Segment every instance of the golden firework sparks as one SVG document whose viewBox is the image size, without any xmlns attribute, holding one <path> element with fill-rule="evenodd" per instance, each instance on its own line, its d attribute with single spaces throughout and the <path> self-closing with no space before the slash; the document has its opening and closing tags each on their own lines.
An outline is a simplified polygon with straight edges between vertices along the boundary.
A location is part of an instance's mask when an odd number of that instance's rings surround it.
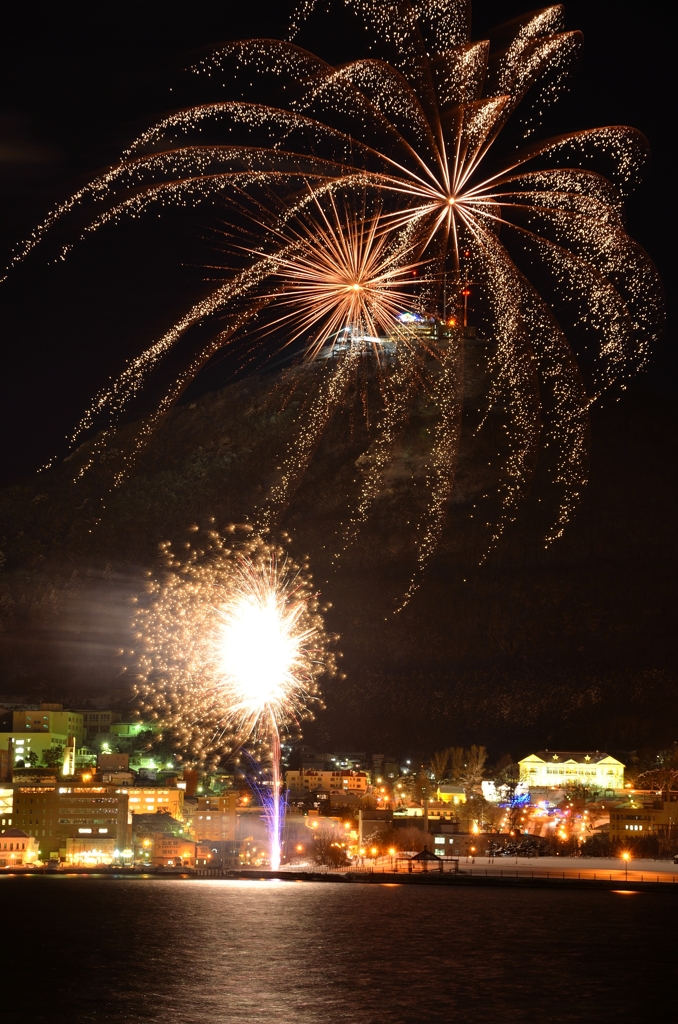
<svg viewBox="0 0 678 1024">
<path fill-rule="evenodd" d="M 136 689 L 140 713 L 153 719 L 189 763 L 207 765 L 247 743 L 262 748 L 271 759 L 271 789 L 268 809 L 272 869 L 280 866 L 281 807 L 280 734 L 294 730 L 321 705 L 318 684 L 321 675 L 335 672 L 335 660 L 330 648 L 332 638 L 325 631 L 318 598 L 307 570 L 293 562 L 282 548 L 245 529 L 245 539 L 235 539 L 240 530 L 232 526 L 230 542 L 212 530 L 198 537 L 179 560 L 168 543 L 162 546 L 165 573 L 150 579 L 146 595 L 140 600 L 133 625 L 138 646 L 137 659 L 140 677 Z"/>
<path fill-rule="evenodd" d="M 499 482 L 501 509 L 493 541 L 517 511 L 541 449 L 557 452 L 553 476 L 559 502 L 546 541 L 561 535 L 587 480 L 588 408 L 603 391 L 645 365 L 663 317 L 661 286 L 650 259 L 626 234 L 623 218 L 623 192 L 641 178 L 648 147 L 639 132 L 618 126 L 591 129 L 533 142 L 546 110 L 560 96 L 581 50 L 582 34 L 566 30 L 561 4 L 525 15 L 488 40 L 470 39 L 470 4 L 464 0 L 348 0 L 371 32 L 373 56 L 335 67 L 292 42 L 261 39 L 221 45 L 188 70 L 211 89 L 210 101 L 169 115 L 136 138 L 116 163 L 52 212 L 16 252 L 17 263 L 56 231 L 62 258 L 73 243 L 58 236 L 60 225 L 77 224 L 80 238 L 123 218 L 168 205 L 233 204 L 274 194 L 280 202 L 279 235 L 268 229 L 247 264 L 193 307 L 94 399 L 70 440 L 105 421 L 94 454 L 109 443 L 118 415 L 145 386 L 156 367 L 199 324 L 218 323 L 210 339 L 166 391 L 138 437 L 140 446 L 210 356 L 246 333 L 267 303 L 279 309 L 278 327 L 309 333 L 309 351 L 319 354 L 331 334 L 349 325 L 352 335 L 392 333 L 397 301 L 396 261 L 377 287 L 367 289 L 359 275 L 330 280 L 327 274 L 356 250 L 355 224 L 341 212 L 335 223 L 330 212 L 315 239 L 289 240 L 294 224 L 325 197 L 373 193 L 382 207 L 371 253 L 382 259 L 388 248 L 386 227 L 411 262 L 431 261 L 419 306 L 448 321 L 451 310 L 463 324 L 472 280 L 482 332 L 494 344 L 487 407 L 501 410 L 506 450 Z M 422 566 L 434 551 L 449 503 L 458 448 L 464 348 L 457 338 L 444 357 L 445 369 L 432 388 L 440 418 L 428 464 L 429 512 L 417 528 Z M 404 354 L 385 369 L 383 429 L 369 451 L 370 467 L 352 523 L 364 520 L 406 413 L 413 377 Z M 296 475 L 312 455 L 322 425 L 344 399 L 349 378 L 346 358 L 333 374 L 319 376 L 312 430 L 300 432 Z M 304 0 L 294 18 L 298 28 L 319 4 Z M 586 377 L 581 373 L 576 352 L 585 353 Z M 270 103 L 261 99 L 271 83 Z M 400 380 L 404 393 L 393 397 Z"/>
</svg>

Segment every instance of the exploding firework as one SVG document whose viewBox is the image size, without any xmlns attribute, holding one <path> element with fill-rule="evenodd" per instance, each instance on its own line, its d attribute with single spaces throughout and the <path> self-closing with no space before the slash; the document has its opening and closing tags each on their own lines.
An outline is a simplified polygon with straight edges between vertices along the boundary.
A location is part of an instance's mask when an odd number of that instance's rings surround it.
<svg viewBox="0 0 678 1024">
<path fill-rule="evenodd" d="M 137 659 L 140 677 L 137 688 L 140 713 L 158 723 L 164 735 L 191 764 L 207 765 L 247 744 L 265 752 L 271 761 L 271 794 L 269 812 L 272 867 L 279 867 L 281 822 L 280 736 L 296 728 L 320 706 L 318 678 L 335 670 L 329 635 L 324 630 L 321 610 L 308 572 L 290 559 L 281 548 L 252 533 L 237 541 L 234 527 L 229 542 L 214 531 L 203 535 L 178 560 L 169 544 L 163 545 L 164 574 L 150 579 L 147 593 L 139 602 L 132 629 L 140 647 Z"/>
<path fill-rule="evenodd" d="M 435 318 L 435 339 L 398 345 L 398 358 L 387 362 L 381 386 L 382 413 L 366 461 L 370 466 L 346 536 L 368 515 L 421 380 L 438 410 L 426 467 L 428 513 L 417 526 L 419 561 L 425 563 L 438 543 L 451 495 L 460 440 L 468 301 L 472 292 L 476 325 L 488 343 L 489 383 L 484 421 L 499 410 L 506 450 L 499 483 L 501 505 L 493 540 L 516 513 L 541 448 L 557 453 L 552 478 L 559 498 L 547 540 L 560 536 L 587 479 L 588 408 L 603 391 L 644 366 L 662 321 L 662 291 L 652 262 L 624 231 L 623 192 L 639 179 L 648 155 L 644 137 L 626 126 L 591 129 L 533 142 L 547 108 L 560 96 L 581 50 L 581 34 L 565 30 L 560 4 L 524 16 L 483 41 L 470 40 L 470 4 L 464 0 L 348 1 L 370 29 L 373 56 L 335 67 L 292 42 L 260 39 L 222 45 L 188 70 L 212 90 L 210 101 L 172 114 L 143 133 L 113 166 L 55 210 L 16 253 L 17 262 L 55 231 L 63 257 L 74 240 L 58 234 L 76 224 L 81 238 L 126 216 L 170 204 L 189 206 L 218 200 L 239 225 L 244 194 L 255 205 L 273 201 L 278 224 L 264 223 L 244 262 L 96 397 L 70 441 L 104 421 L 98 447 L 108 444 L 120 412 L 148 383 L 165 357 L 211 319 L 214 333 L 167 389 L 137 439 L 140 445 L 213 353 L 227 346 L 256 345 L 275 327 L 282 346 L 306 332 L 306 357 L 317 361 L 334 330 L 336 351 L 342 325 L 352 339 L 370 335 L 380 342 L 404 342 L 406 332 L 395 328 L 405 265 L 427 262 L 413 307 Z M 282 508 L 317 445 L 319 434 L 347 395 L 357 349 L 353 343 L 331 372 L 317 375 L 317 396 L 269 504 Z M 347 257 L 356 247 L 355 212 L 328 204 L 350 192 L 375 198 L 359 246 L 374 259 L 372 297 L 346 275 Z M 446 332 L 444 351 L 435 351 L 435 371 L 420 364 Z M 301 25 L 316 5 L 308 0 L 295 19 Z"/>
</svg>

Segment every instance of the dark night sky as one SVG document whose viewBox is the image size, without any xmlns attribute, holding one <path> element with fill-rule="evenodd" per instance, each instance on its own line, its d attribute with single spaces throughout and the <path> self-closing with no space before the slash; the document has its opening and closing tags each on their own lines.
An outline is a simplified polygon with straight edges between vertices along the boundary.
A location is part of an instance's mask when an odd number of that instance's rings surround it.
<svg viewBox="0 0 678 1024">
<path fill-rule="evenodd" d="M 65 197 L 92 172 L 114 160 L 122 146 L 159 115 L 184 103 L 176 78 L 191 51 L 227 39 L 257 35 L 283 36 L 290 6 L 253 0 L 246 4 L 147 0 L 95 7 L 79 3 L 37 8 L 32 4 L 15 5 L 6 12 L 0 54 L 0 252 L 3 256 L 57 200 Z M 52 452 L 97 386 L 166 321 L 183 258 L 175 249 L 149 250 L 143 275 L 119 258 L 123 241 L 112 231 L 106 238 L 107 255 L 91 264 L 87 255 L 75 257 L 68 268 L 44 268 L 38 259 L 0 288 L 0 304 L 3 326 L 3 372 L 0 388 L 0 429 L 3 436 L 1 474 L 5 480 L 30 470 Z M 654 152 L 649 177 L 628 203 L 630 230 L 658 263 L 669 299 L 669 325 L 643 386 L 674 396 L 678 381 L 671 302 L 676 271 L 672 203 L 666 203 L 673 183 L 670 148 L 670 34 L 658 11 L 647 4 L 644 18 L 635 8 L 609 0 L 566 4 L 567 27 L 583 29 L 586 43 L 583 62 L 570 95 L 560 103 L 553 129 L 627 123 L 644 131 Z M 305 43 L 332 60 L 355 54 L 358 39 L 349 31 L 342 4 L 336 4 L 337 18 L 331 36 L 316 28 Z M 484 29 L 530 9 L 529 3 L 478 0 L 474 5 L 474 37 L 482 37 Z"/>
</svg>

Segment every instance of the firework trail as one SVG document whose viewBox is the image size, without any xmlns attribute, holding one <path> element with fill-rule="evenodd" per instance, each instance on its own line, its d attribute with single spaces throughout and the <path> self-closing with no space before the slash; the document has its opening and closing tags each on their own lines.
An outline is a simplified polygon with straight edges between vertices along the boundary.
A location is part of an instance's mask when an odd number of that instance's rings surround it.
<svg viewBox="0 0 678 1024">
<path fill-rule="evenodd" d="M 644 137 L 626 126 L 595 128 L 533 141 L 547 110 L 561 95 L 580 55 L 582 34 L 565 30 L 563 7 L 557 5 L 523 16 L 480 41 L 470 39 L 470 3 L 460 0 L 346 0 L 370 32 L 372 56 L 335 67 L 291 41 L 256 39 L 222 45 L 189 68 L 189 76 L 210 90 L 211 101 L 169 115 L 136 138 L 117 162 L 52 212 L 15 254 L 14 263 L 26 259 L 36 246 L 56 244 L 55 256 L 63 259 L 75 241 L 129 216 L 172 205 L 214 204 L 233 211 L 234 233 L 242 228 L 243 196 L 256 208 L 260 237 L 250 245 L 247 265 L 236 270 L 97 396 L 72 439 L 104 420 L 100 445 L 108 444 L 120 413 L 149 382 L 162 359 L 185 342 L 195 324 L 215 323 L 212 339 L 163 398 L 138 438 L 141 445 L 205 361 L 223 346 L 260 346 L 268 305 L 278 310 L 267 321 L 284 346 L 305 334 L 307 362 L 320 359 L 333 331 L 393 340 L 403 355 L 380 363 L 382 411 L 378 434 L 366 455 L 369 470 L 346 536 L 366 518 L 404 425 L 418 373 L 441 418 L 427 462 L 429 510 L 417 527 L 419 562 L 424 566 L 440 538 L 454 480 L 463 396 L 465 303 L 473 289 L 477 325 L 489 344 L 491 379 L 486 406 L 502 412 L 507 450 L 499 483 L 501 506 L 493 541 L 516 514 L 542 448 L 557 452 L 557 509 L 546 540 L 558 538 L 576 506 L 587 477 L 589 407 L 603 391 L 642 369 L 661 327 L 664 312 L 660 282 L 649 258 L 624 230 L 623 194 L 640 179 L 649 152 Z M 392 277 L 390 305 L 382 301 L 378 316 L 368 304 L 337 303 L 336 289 L 321 302 L 317 279 L 311 285 L 302 278 L 346 269 L 346 255 L 356 245 L 355 211 L 361 203 L 372 206 L 360 245 L 391 269 L 427 262 L 408 308 Z M 361 388 L 349 389 L 345 364 L 319 375 L 312 427 L 300 422 L 298 454 L 289 453 L 286 476 L 270 499 L 284 507 L 334 410 Z M 406 333 L 393 326 L 400 306 L 431 315 L 448 332 L 442 351 L 434 352 L 435 370 L 424 365 L 444 331 L 431 341 L 428 327 Z M 305 0 L 294 17 L 293 35 L 325 5 Z M 367 353 L 376 365 L 378 345 Z M 268 206 L 278 219 L 260 214 Z"/>
<path fill-rule="evenodd" d="M 196 537 L 179 560 L 168 543 L 162 546 L 165 572 L 149 579 L 146 595 L 139 600 L 133 623 L 139 679 L 136 688 L 140 712 L 158 723 L 189 764 L 212 764 L 247 743 L 265 749 L 271 761 L 272 802 L 270 810 L 271 862 L 274 869 L 280 864 L 281 805 L 280 732 L 294 730 L 321 705 L 318 684 L 321 675 L 335 672 L 335 662 L 310 574 L 286 556 L 282 548 L 250 532 L 251 528 L 232 528 L 229 541 L 212 530 Z"/>
</svg>

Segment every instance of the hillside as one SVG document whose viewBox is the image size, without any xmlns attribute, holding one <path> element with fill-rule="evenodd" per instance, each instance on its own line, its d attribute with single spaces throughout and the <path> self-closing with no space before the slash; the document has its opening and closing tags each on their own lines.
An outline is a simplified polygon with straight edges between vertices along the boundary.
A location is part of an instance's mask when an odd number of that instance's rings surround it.
<svg viewBox="0 0 678 1024">
<path fill-rule="evenodd" d="M 675 530 L 677 433 L 673 408 L 638 388 L 621 402 L 594 413 L 591 476 L 579 512 L 561 541 L 547 551 L 543 544 L 544 508 L 551 500 L 544 473 L 538 475 L 522 515 L 482 565 L 494 509 L 486 457 L 496 440 L 465 440 L 450 514 L 440 548 L 419 590 L 404 611 L 394 614 L 416 563 L 411 526 L 423 506 L 416 488 L 416 414 L 409 432 L 397 465 L 356 543 L 335 559 L 356 490 L 356 461 L 365 443 L 364 419 L 345 410 L 331 424 L 281 524 L 292 534 L 294 554 L 309 554 L 315 579 L 333 605 L 329 625 L 339 634 L 347 680 L 325 687 L 326 710 L 305 732 L 311 742 L 345 748 L 429 750 L 444 744 L 482 742 L 498 755 L 510 749 L 514 755 L 530 746 L 591 746 L 621 751 L 675 740 L 678 699 L 675 630 Z M 275 377 L 244 380 L 185 402 L 168 417 L 123 486 L 108 490 L 117 455 L 111 453 L 77 484 L 72 479 L 91 446 L 85 445 L 64 465 L 0 492 L 0 604 L 4 693 L 72 694 L 96 687 L 124 698 L 126 683 L 118 651 L 127 644 L 128 597 L 141 586 L 142 572 L 153 567 L 160 540 L 183 541 L 187 526 L 252 519 L 277 471 L 303 405 L 303 390 L 282 402 Z"/>
</svg>

